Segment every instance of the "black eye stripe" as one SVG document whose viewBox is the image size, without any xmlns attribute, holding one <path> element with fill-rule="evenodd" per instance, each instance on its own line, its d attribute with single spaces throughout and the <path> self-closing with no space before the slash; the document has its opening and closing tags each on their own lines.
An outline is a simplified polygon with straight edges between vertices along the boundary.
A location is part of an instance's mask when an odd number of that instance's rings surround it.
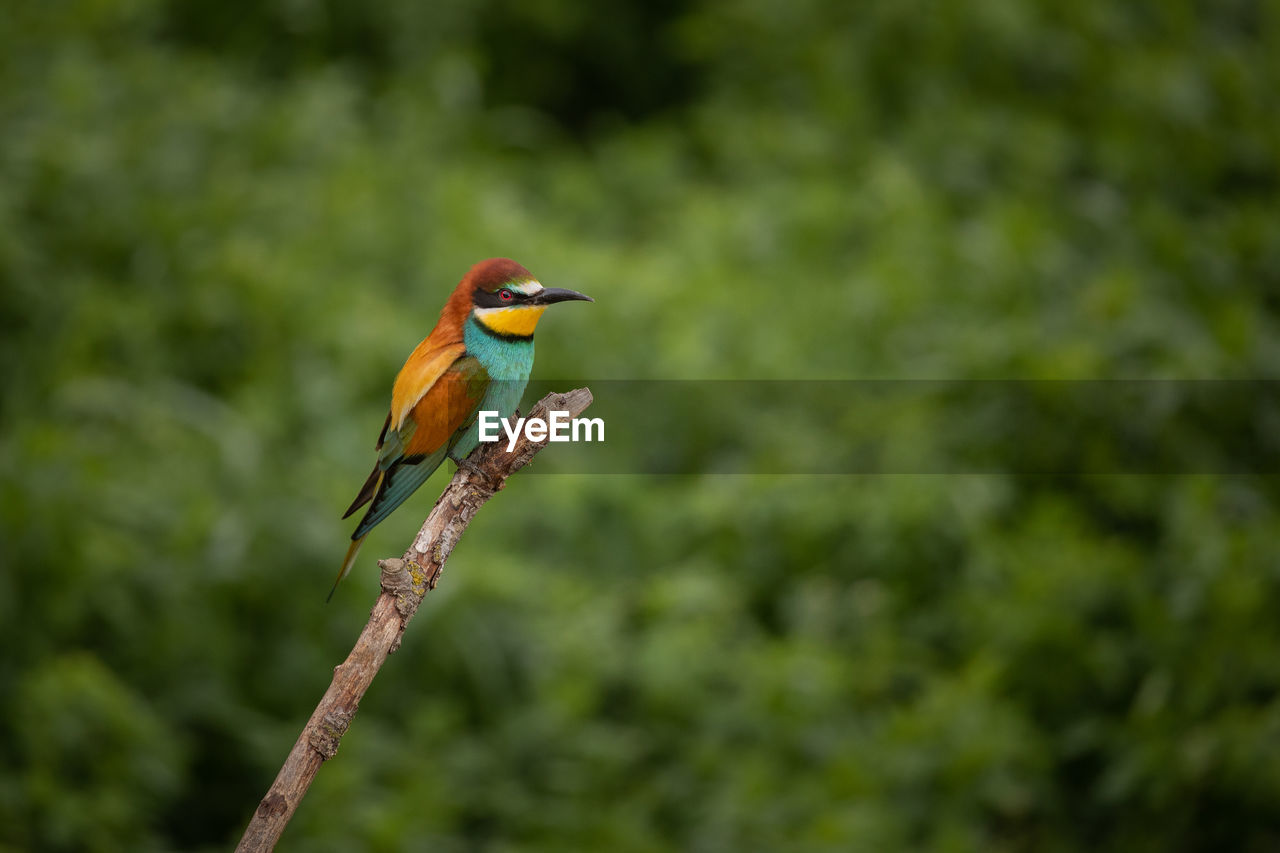
<svg viewBox="0 0 1280 853">
<path fill-rule="evenodd" d="M 529 298 L 522 294 L 507 287 L 503 287 L 495 291 L 476 290 L 473 297 L 473 304 L 477 307 L 507 307 L 518 304 Z M 505 299 L 501 295 L 504 291 L 510 293 L 510 297 Z"/>
</svg>

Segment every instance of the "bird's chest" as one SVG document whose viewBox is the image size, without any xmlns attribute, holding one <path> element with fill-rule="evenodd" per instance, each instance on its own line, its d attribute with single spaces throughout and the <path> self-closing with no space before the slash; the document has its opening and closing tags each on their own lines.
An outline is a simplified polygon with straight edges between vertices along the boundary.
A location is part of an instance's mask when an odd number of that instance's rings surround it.
<svg viewBox="0 0 1280 853">
<path fill-rule="evenodd" d="M 492 380 L 503 381 L 526 381 L 531 373 L 534 356 L 534 343 L 532 339 L 524 340 L 506 340 L 492 336 L 477 328 L 469 322 L 464 334 L 464 341 L 468 354 L 473 356 L 480 362 Z"/>
<path fill-rule="evenodd" d="M 489 383 L 479 409 L 499 412 L 502 417 L 510 416 L 519 404 L 532 369 L 534 350 L 533 340 L 505 340 L 489 335 L 469 322 L 463 337 L 468 353 L 477 359 L 489 375 Z M 474 446 L 469 435 L 462 443 L 469 447 Z"/>
</svg>

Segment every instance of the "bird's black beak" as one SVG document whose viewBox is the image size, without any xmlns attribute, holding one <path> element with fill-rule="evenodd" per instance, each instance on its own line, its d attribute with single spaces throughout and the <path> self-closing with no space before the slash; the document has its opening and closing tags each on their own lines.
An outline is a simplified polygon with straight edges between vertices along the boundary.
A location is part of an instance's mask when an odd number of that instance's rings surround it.
<svg viewBox="0 0 1280 853">
<path fill-rule="evenodd" d="M 547 305 L 565 301 L 581 301 L 594 302 L 592 298 L 576 291 L 560 288 L 545 288 L 534 295 L 524 304 L 531 305 Z"/>
</svg>

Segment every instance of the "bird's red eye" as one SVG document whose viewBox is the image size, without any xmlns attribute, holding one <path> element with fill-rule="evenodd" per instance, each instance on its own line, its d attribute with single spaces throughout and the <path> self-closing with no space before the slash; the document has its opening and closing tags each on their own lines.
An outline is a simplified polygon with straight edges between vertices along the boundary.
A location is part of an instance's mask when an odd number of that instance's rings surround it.
<svg viewBox="0 0 1280 853">
<path fill-rule="evenodd" d="M 513 297 L 512 291 L 504 288 L 499 291 L 499 298 L 503 301 L 511 301 Z"/>
</svg>

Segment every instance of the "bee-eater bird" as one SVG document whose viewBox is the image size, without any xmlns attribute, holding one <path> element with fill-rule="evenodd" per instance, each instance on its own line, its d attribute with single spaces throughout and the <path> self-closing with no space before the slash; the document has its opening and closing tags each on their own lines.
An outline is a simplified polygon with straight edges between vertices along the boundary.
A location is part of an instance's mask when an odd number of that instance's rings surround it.
<svg viewBox="0 0 1280 853">
<path fill-rule="evenodd" d="M 494 258 L 475 264 L 454 290 L 431 333 L 415 348 L 394 381 L 390 411 L 377 441 L 377 464 L 343 517 L 347 518 L 366 503 L 371 504 L 351 536 L 352 541 L 329 597 L 350 570 L 365 536 L 422 485 L 447 456 L 460 465 L 479 444 L 477 412 L 497 410 L 504 419 L 516 410 L 530 375 L 534 356 L 534 330 L 547 305 L 570 300 L 594 301 L 589 297 L 573 290 L 543 287 L 526 268 L 507 258 Z"/>
</svg>

